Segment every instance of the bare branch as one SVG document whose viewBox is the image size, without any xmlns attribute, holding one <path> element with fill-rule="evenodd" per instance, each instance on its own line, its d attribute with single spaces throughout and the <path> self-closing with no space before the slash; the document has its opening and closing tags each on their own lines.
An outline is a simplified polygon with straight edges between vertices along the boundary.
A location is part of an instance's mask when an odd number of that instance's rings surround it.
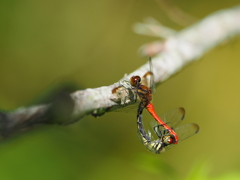
<svg viewBox="0 0 240 180">
<path fill-rule="evenodd" d="M 20 108 L 14 111 L 6 113 L 0 113 L 1 133 L 4 135 L 11 134 L 12 131 L 25 129 L 34 124 L 43 123 L 49 123 L 68 124 L 76 121 L 86 115 L 100 116 L 106 112 L 112 111 L 135 103 L 135 95 L 127 82 L 132 75 L 137 75 L 141 76 L 149 70 L 149 65 L 145 64 L 130 74 L 126 76 L 118 82 L 111 85 L 92 89 L 87 89 L 65 94 L 64 98 L 60 97 L 59 99 L 48 104 L 38 105 L 24 108 Z M 153 65 L 154 83 L 158 84 L 164 81 L 184 67 L 190 62 L 198 59 L 205 54 L 205 53 L 225 40 L 237 35 L 240 33 L 240 6 L 231 9 L 219 11 L 207 17 L 201 21 L 181 31 L 174 34 L 161 43 L 157 43 L 158 48 L 150 46 L 145 46 L 142 49 L 142 54 L 147 55 L 157 54 L 152 61 Z M 52 119 L 57 117 L 58 121 L 53 121 Z"/>
</svg>

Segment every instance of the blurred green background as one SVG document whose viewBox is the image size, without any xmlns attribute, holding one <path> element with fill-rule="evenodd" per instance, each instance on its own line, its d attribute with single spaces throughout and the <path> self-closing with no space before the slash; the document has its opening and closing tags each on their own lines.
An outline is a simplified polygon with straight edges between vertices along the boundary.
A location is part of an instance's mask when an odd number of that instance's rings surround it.
<svg viewBox="0 0 240 180">
<path fill-rule="evenodd" d="M 240 159 L 238 142 L 240 122 L 240 97 L 239 70 L 240 42 L 239 38 L 235 38 L 206 53 L 200 60 L 193 63 L 158 87 L 154 99 L 155 108 L 159 114 L 180 106 L 186 109 L 186 122 L 197 122 L 201 128 L 200 133 L 163 154 L 157 155 L 148 152 L 138 139 L 136 131 L 136 123 L 135 114 L 127 113 L 108 113 L 99 118 L 87 116 L 74 124 L 67 126 L 46 126 L 10 139 L 0 142 L 0 179 L 7 180 L 20 179 L 139 179 L 240 179 Z M 146 62 L 146 58 L 141 58 L 137 53 L 138 48 L 145 43 L 156 40 L 155 38 L 136 35 L 132 31 L 132 25 L 146 17 L 151 16 L 157 19 L 165 25 L 178 30 L 182 27 L 172 22 L 164 13 L 155 1 L 133 0 L 75 1 L 37 0 L 33 1 L 27 0 L 0 0 L 0 7 L 0 85 L 0 108 L 4 110 L 11 110 L 28 104 L 57 82 L 70 81 L 84 88 L 92 88 L 111 84 L 118 81 L 126 73 L 131 72 Z M 215 11 L 237 5 L 240 0 L 198 0 L 194 1 L 186 0 L 172 1 L 184 11 L 200 19 Z"/>
</svg>

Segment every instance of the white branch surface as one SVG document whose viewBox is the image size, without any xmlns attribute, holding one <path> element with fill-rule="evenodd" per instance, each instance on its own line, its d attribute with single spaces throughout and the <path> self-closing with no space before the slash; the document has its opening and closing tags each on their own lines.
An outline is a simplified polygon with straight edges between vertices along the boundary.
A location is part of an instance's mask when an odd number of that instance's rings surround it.
<svg viewBox="0 0 240 180">
<path fill-rule="evenodd" d="M 208 51 L 214 47 L 218 45 L 225 40 L 237 35 L 240 33 L 240 6 L 231 9 L 223 10 L 214 13 L 197 23 L 177 33 L 173 36 L 169 38 L 162 43 L 163 49 L 160 53 L 153 58 L 152 63 L 152 70 L 154 74 L 154 83 L 160 83 L 164 81 L 177 72 L 190 62 L 197 60 Z M 98 88 L 92 89 L 88 89 L 81 91 L 77 91 L 71 94 L 72 98 L 74 99 L 75 103 L 74 115 L 81 117 L 88 113 L 99 110 L 104 111 L 109 108 L 113 106 L 120 105 L 115 102 L 111 99 L 117 99 L 121 102 L 119 98 L 116 94 L 112 94 L 112 90 L 120 85 L 119 83 L 115 83 L 115 84 Z M 149 69 L 149 64 L 147 63 L 138 69 L 127 76 L 123 79 L 129 80 L 131 76 L 136 75 L 143 76 Z"/>
<path fill-rule="evenodd" d="M 229 38 L 238 35 L 240 32 L 240 6 L 238 6 L 233 8 L 216 12 L 210 15 L 199 22 L 179 32 L 174 33 L 174 34 L 159 45 L 160 49 L 158 54 L 152 59 L 152 70 L 154 74 L 154 83 L 156 84 L 161 83 L 180 70 L 190 62 L 197 60 L 207 52 Z M 74 104 L 72 113 L 68 119 L 79 119 L 86 115 L 91 114 L 95 116 L 98 116 L 112 110 L 125 107 L 127 105 L 134 103 L 134 98 L 131 97 L 131 93 L 129 89 L 125 89 L 120 81 L 111 85 L 92 89 L 87 89 L 74 92 L 70 94 Z M 37 105 L 33 107 L 20 108 L 7 114 L 0 114 L 0 120 L 6 124 L 7 122 L 8 129 L 27 121 L 31 117 L 31 122 L 34 121 L 32 117 L 36 116 L 37 111 L 37 122 L 42 122 L 39 118 L 43 116 L 50 104 L 45 105 Z M 121 80 L 129 80 L 132 75 L 136 75 L 143 76 L 149 69 L 149 64 L 147 63 Z M 115 89 L 113 93 L 113 89 Z"/>
</svg>

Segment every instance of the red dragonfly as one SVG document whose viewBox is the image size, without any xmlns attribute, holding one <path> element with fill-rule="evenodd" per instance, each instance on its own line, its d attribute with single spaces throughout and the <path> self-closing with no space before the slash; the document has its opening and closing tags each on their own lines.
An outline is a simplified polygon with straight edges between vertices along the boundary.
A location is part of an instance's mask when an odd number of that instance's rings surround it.
<svg viewBox="0 0 240 180">
<path fill-rule="evenodd" d="M 156 120 L 151 121 L 151 126 L 155 134 L 157 139 L 154 139 L 154 138 L 150 132 L 146 133 L 142 120 L 142 112 L 145 106 L 141 105 L 142 101 L 139 106 L 137 117 L 137 121 L 138 133 L 139 136 L 141 141 L 148 150 L 150 151 L 158 154 L 172 147 L 177 144 L 173 142 L 175 137 L 174 137 L 168 129 L 164 128 L 164 126 L 155 121 Z M 177 133 L 179 142 L 199 132 L 199 127 L 197 124 L 193 123 L 185 124 L 180 126 L 176 126 L 184 119 L 185 113 L 185 112 L 184 108 L 177 108 L 166 113 L 161 116 L 165 124 L 166 124 L 170 125 L 172 130 Z"/>
<path fill-rule="evenodd" d="M 131 86 L 135 89 L 137 93 L 139 98 L 140 98 L 141 102 L 139 106 L 143 106 L 138 108 L 138 114 L 140 114 L 140 112 L 139 111 L 144 108 L 146 108 L 148 111 L 160 125 L 168 131 L 172 136 L 171 140 L 171 144 L 177 144 L 179 140 L 177 133 L 162 120 L 157 114 L 154 109 L 154 107 L 152 103 L 151 104 L 152 96 L 152 88 L 154 84 L 152 81 L 153 81 L 153 74 L 151 71 L 151 57 L 149 61 L 150 63 L 150 72 L 147 72 L 144 76 L 145 79 L 147 77 L 145 76 L 151 75 L 150 80 L 151 78 L 150 87 L 150 88 L 143 84 L 142 85 L 140 76 L 133 76 L 130 78 L 130 82 Z"/>
</svg>

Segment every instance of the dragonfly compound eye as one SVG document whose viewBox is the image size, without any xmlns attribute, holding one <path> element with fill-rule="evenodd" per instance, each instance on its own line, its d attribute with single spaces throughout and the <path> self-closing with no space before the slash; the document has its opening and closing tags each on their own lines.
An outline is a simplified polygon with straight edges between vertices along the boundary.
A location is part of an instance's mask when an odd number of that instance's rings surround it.
<svg viewBox="0 0 240 180">
<path fill-rule="evenodd" d="M 136 86 L 141 82 L 141 80 L 140 76 L 132 76 L 130 80 L 131 85 L 135 87 Z"/>
</svg>

